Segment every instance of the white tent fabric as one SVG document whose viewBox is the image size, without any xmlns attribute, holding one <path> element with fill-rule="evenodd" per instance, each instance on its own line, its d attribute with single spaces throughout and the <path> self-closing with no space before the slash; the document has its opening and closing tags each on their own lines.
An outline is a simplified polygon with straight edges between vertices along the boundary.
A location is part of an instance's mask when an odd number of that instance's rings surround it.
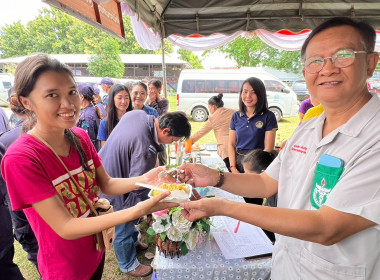
<svg viewBox="0 0 380 280">
<path fill-rule="evenodd" d="M 238 31 L 231 35 L 217 34 L 213 34 L 208 36 L 186 37 L 173 34 L 167 37 L 167 40 L 178 47 L 194 51 L 201 51 L 215 48 L 223 45 L 233 40 L 239 36 L 244 36 L 248 38 L 252 37 L 254 33 L 256 35 L 267 44 L 272 47 L 283 50 L 292 51 L 300 50 L 304 41 L 311 32 L 306 32 L 299 34 L 286 34 L 269 32 L 263 29 L 256 29 L 258 30 L 248 32 Z M 130 16 L 133 30 L 136 40 L 143 49 L 156 50 L 160 48 L 161 40 L 160 35 L 154 32 L 151 28 L 147 27 L 129 7 L 126 3 L 122 3 L 122 11 L 124 15 Z M 380 34 L 378 33 L 375 50 L 380 51 Z"/>
<path fill-rule="evenodd" d="M 166 39 L 171 43 L 180 47 L 186 49 L 193 51 L 201 51 L 210 49 L 218 47 L 223 45 L 233 40 L 243 33 L 239 31 L 231 35 L 215 34 L 205 37 L 184 37 L 176 35 L 171 35 Z"/>
<path fill-rule="evenodd" d="M 278 49 L 290 51 L 300 50 L 304 41 L 308 36 L 310 33 L 310 31 L 305 33 L 299 34 L 294 34 L 290 35 L 288 34 L 272 33 L 268 31 L 261 29 L 257 30 L 256 31 L 256 35 L 263 41 L 270 46 Z"/>
<path fill-rule="evenodd" d="M 145 49 L 151 50 L 155 50 L 160 49 L 161 43 L 161 39 L 159 34 L 154 32 L 153 30 L 147 27 L 129 7 L 126 3 L 121 3 L 121 8 L 123 15 L 129 16 L 130 18 L 133 31 L 135 37 L 140 46 Z M 108 0 L 102 0 L 105 1 L 110 1 Z"/>
</svg>

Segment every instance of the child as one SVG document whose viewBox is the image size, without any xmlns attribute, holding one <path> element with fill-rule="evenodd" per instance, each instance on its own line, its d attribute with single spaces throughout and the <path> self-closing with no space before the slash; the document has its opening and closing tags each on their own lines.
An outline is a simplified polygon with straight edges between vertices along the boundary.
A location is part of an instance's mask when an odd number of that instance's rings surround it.
<svg viewBox="0 0 380 280">
<path fill-rule="evenodd" d="M 15 91 L 22 107 L 30 119 L 23 123 L 26 130 L 29 124 L 35 124 L 28 134 L 24 134 L 10 146 L 2 161 L 2 173 L 7 185 L 13 210 L 23 209 L 27 217 L 39 243 L 38 262 L 40 272 L 44 280 L 55 279 L 101 279 L 104 263 L 104 253 L 96 250 L 93 234 L 105 229 L 131 221 L 149 213 L 177 205 L 158 202 L 169 194 L 169 192 L 148 200 L 128 209 L 100 216 L 90 217 L 90 209 L 61 163 L 47 146 L 36 138 L 40 138 L 54 149 L 82 189 L 83 193 L 93 202 L 97 201 L 99 187 L 106 195 L 118 195 L 127 193 L 137 188 L 135 183 L 143 181 L 157 184 L 156 178 L 161 170 L 157 169 L 135 178 L 123 179 L 110 177 L 104 169 L 92 143 L 85 131 L 75 127 L 80 111 L 81 100 L 71 70 L 64 64 L 43 54 L 27 58 L 17 66 L 15 78 Z"/>
<path fill-rule="evenodd" d="M 274 160 L 278 153 L 274 150 L 268 152 L 261 150 L 257 149 L 248 153 L 243 159 L 243 165 L 245 173 L 254 173 L 259 174 L 263 172 L 270 164 Z M 265 199 L 263 205 L 267 206 L 276 207 L 277 205 L 277 194 Z M 264 230 L 270 240 L 273 242 L 275 241 L 275 237 L 273 232 L 268 231 Z"/>
</svg>

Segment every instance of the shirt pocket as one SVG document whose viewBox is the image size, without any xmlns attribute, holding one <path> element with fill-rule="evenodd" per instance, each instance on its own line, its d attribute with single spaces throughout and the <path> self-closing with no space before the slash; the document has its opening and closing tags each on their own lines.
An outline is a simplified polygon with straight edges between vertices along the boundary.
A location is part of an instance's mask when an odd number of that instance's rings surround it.
<svg viewBox="0 0 380 280">
<path fill-rule="evenodd" d="M 301 263 L 300 275 L 300 279 L 305 280 L 313 279 L 314 280 L 365 280 L 365 266 L 351 266 L 339 265 L 331 263 L 311 253 L 307 249 L 303 248 L 301 252 L 300 265 Z"/>
</svg>

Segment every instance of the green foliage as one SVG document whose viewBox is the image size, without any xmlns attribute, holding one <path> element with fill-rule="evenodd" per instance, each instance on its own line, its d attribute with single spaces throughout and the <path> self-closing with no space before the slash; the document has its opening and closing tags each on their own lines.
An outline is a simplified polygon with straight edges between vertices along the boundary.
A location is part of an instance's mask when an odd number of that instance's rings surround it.
<svg viewBox="0 0 380 280">
<path fill-rule="evenodd" d="M 13 63 L 12 63 L 10 64 L 9 64 L 2 66 L 2 69 L 7 73 L 9 73 L 15 75 L 15 70 L 16 72 L 17 65 Z"/>
<path fill-rule="evenodd" d="M 152 227 L 149 227 L 147 231 L 148 234 L 152 236 L 154 236 L 156 234 Z"/>
<path fill-rule="evenodd" d="M 3 54 L 3 58 L 27 55 L 38 52 L 50 54 L 93 54 L 98 52 L 100 42 L 110 42 L 115 41 L 118 46 L 120 53 L 129 53 L 144 54 L 155 53 L 153 51 L 142 49 L 138 44 L 133 33 L 130 22 L 129 17 L 124 17 L 124 26 L 126 39 L 124 42 L 120 40 L 116 40 L 110 35 L 82 21 L 54 8 L 44 8 L 35 19 L 31 21 L 25 26 L 18 22 L 10 25 L 6 25 L 0 29 L 0 50 Z M 171 44 L 165 44 L 167 53 L 173 50 Z"/>
<path fill-rule="evenodd" d="M 160 232 L 160 237 L 162 241 L 165 241 L 167 234 L 166 232 L 162 232 L 161 234 Z"/>
<path fill-rule="evenodd" d="M 5 25 L 0 31 L 0 49 L 3 58 L 15 56 L 20 56 L 28 54 L 28 48 L 30 44 L 30 39 L 26 30 L 24 26 L 19 22 L 17 22 L 12 25 Z"/>
<path fill-rule="evenodd" d="M 179 58 L 190 63 L 194 69 L 203 69 L 203 67 L 201 61 L 198 56 L 197 56 L 192 52 L 188 50 L 184 49 L 178 49 L 178 51 L 177 51 L 180 56 Z"/>
<path fill-rule="evenodd" d="M 99 48 L 96 52 L 97 54 L 91 57 L 88 65 L 88 69 L 90 73 L 96 76 L 103 77 L 107 76 L 109 77 L 122 78 L 125 72 L 124 65 L 121 61 L 118 42 L 113 38 L 107 38 L 101 42 Z"/>
<path fill-rule="evenodd" d="M 290 52 L 292 51 L 282 51 L 269 46 L 256 36 L 254 36 L 250 39 L 240 36 L 233 41 L 225 45 L 218 48 L 219 51 L 226 54 L 228 58 L 235 60 L 238 67 L 253 67 L 264 66 L 299 73 L 302 69 L 300 59 L 300 52 L 298 51 Z M 208 51 L 204 53 L 206 55 L 213 51 Z"/>
<path fill-rule="evenodd" d="M 179 206 L 179 207 L 172 208 L 168 211 L 168 215 L 171 216 L 174 212 L 181 211 L 183 208 Z"/>
<path fill-rule="evenodd" d="M 180 246 L 182 255 L 185 256 L 188 252 L 189 251 L 187 247 L 185 242 L 181 242 Z"/>
</svg>

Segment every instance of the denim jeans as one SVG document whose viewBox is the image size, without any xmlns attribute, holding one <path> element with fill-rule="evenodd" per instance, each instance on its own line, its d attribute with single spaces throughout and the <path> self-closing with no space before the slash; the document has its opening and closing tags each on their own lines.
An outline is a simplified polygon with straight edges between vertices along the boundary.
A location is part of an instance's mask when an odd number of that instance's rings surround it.
<svg viewBox="0 0 380 280">
<path fill-rule="evenodd" d="M 137 268 L 140 264 L 136 257 L 136 250 L 135 245 L 138 241 L 138 231 L 135 227 L 135 222 L 129 222 L 124 224 L 117 226 L 115 231 L 116 237 L 113 244 L 116 257 L 120 268 L 122 272 L 127 273 Z"/>
</svg>

